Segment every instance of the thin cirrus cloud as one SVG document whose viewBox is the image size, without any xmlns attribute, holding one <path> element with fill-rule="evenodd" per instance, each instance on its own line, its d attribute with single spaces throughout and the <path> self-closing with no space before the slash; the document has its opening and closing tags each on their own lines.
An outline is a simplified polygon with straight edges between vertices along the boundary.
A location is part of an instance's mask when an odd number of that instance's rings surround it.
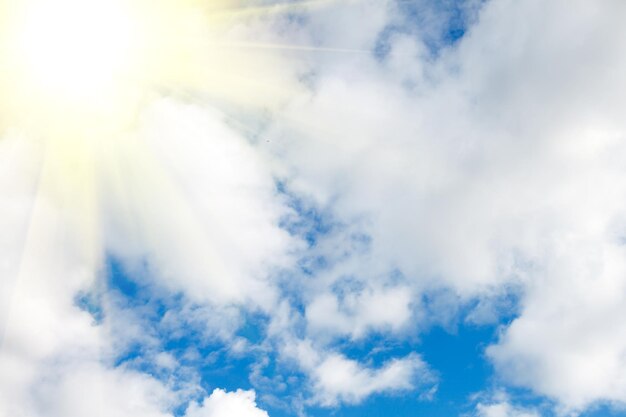
<svg viewBox="0 0 626 417">
<path fill-rule="evenodd" d="M 620 2 L 504 0 L 453 2 L 356 0 L 258 4 L 224 23 L 225 46 L 255 51 L 246 68 L 245 54 L 237 54 L 238 71 L 222 86 L 217 72 L 205 83 L 187 83 L 179 94 L 173 79 L 145 100 L 130 128 L 106 141 L 74 142 L 69 148 L 30 138 L 32 129 L 6 128 L 0 142 L 0 416 L 78 416 L 101 412 L 111 416 L 253 417 L 366 413 L 442 412 L 483 417 L 526 417 L 620 412 L 626 403 L 625 312 L 626 129 L 621 112 L 626 101 L 626 45 L 620 17 L 626 11 Z M 479 385 L 459 383 L 469 368 L 447 369 L 437 361 L 453 348 L 428 337 L 441 330 L 463 347 L 466 335 L 477 329 L 489 335 L 464 351 L 490 372 Z M 228 90 L 234 77 L 246 81 Z"/>
</svg>

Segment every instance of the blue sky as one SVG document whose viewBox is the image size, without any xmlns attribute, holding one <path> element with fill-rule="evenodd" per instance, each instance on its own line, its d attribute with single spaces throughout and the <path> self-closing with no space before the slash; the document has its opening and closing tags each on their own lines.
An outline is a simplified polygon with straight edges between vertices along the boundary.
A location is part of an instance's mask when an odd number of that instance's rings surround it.
<svg viewBox="0 0 626 417">
<path fill-rule="evenodd" d="M 626 100 L 626 32 L 621 18 L 626 10 L 619 2 L 507 0 L 194 1 L 116 2 L 60 0 L 53 9 L 31 0 L 12 6 L 0 0 L 0 69 L 0 165 L 0 416 L 45 417 L 322 417 L 619 417 L 626 411 L 626 265 L 626 125 L 622 113 Z"/>
<path fill-rule="evenodd" d="M 434 326 L 417 335 L 407 337 L 403 340 L 390 341 L 384 335 L 372 336 L 355 344 L 349 340 L 338 341 L 338 345 L 350 357 L 379 365 L 388 359 L 418 350 L 425 360 L 437 373 L 436 391 L 430 397 L 417 391 L 391 395 L 374 395 L 359 404 L 340 407 L 308 407 L 306 413 L 311 416 L 389 416 L 426 415 L 430 416 L 471 415 L 476 404 L 478 394 L 501 384 L 485 354 L 485 347 L 497 341 L 498 330 L 516 317 L 512 315 L 502 317 L 502 322 L 483 325 L 462 322 L 465 312 L 459 314 L 457 319 L 445 326 Z M 118 260 L 110 259 L 107 276 L 109 291 L 118 292 L 128 303 L 148 306 L 147 326 L 159 334 L 162 349 L 170 353 L 185 365 L 195 368 L 202 385 L 209 392 L 218 387 L 232 391 L 243 388 L 257 391 L 258 403 L 273 416 L 294 416 L 294 410 L 283 404 L 278 406 L 272 401 L 263 401 L 263 394 L 278 395 L 284 398 L 298 397 L 306 387 L 299 383 L 290 383 L 283 389 L 275 390 L 275 386 L 258 383 L 251 375 L 255 367 L 262 364 L 262 375 L 284 381 L 291 377 L 302 377 L 289 368 L 283 368 L 277 364 L 279 358 L 271 354 L 231 357 L 225 344 L 204 340 L 193 327 L 177 328 L 175 336 L 171 332 L 159 330 L 165 311 L 180 308 L 180 299 L 163 300 L 153 295 L 148 287 L 141 288 Z M 244 314 L 243 320 L 236 333 L 253 345 L 262 345 L 266 336 L 268 319 L 264 315 Z M 541 407 L 543 415 L 552 416 L 548 400 L 529 391 L 508 386 L 511 397 L 522 407 Z M 614 407 L 598 404 L 580 415 L 588 417 L 622 415 Z M 142 346 L 135 346 L 117 359 L 119 365 L 134 362 L 142 356 Z M 80 299 L 79 303 L 97 320 L 101 320 L 101 309 Z M 132 365 L 159 378 L 167 378 L 171 375 L 160 374 L 148 364 L 140 362 Z M 185 360 L 184 351 L 192 345 L 200 351 L 200 357 L 191 361 Z M 184 415 L 186 403 L 175 410 L 175 415 Z"/>
</svg>

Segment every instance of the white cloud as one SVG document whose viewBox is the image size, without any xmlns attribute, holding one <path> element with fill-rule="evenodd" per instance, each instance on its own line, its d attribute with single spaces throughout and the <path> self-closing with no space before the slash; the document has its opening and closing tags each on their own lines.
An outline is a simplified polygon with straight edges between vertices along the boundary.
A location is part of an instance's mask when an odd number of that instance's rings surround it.
<svg viewBox="0 0 626 417">
<path fill-rule="evenodd" d="M 460 296 L 452 303 L 478 297 L 484 307 L 488 298 L 509 287 L 520 288 L 521 316 L 503 331 L 500 342 L 488 352 L 504 379 L 555 399 L 564 408 L 583 409 L 595 401 L 626 402 L 624 327 L 618 318 L 624 315 L 623 247 L 626 177 L 624 168 L 626 127 L 620 110 L 625 102 L 626 43 L 614 41 L 626 35 L 618 17 L 625 10 L 622 2 L 569 2 L 499 1 L 487 3 L 460 44 L 443 50 L 439 59 L 429 62 L 403 37 L 390 38 L 391 61 L 381 63 L 369 57 L 337 56 L 333 65 L 314 66 L 315 80 L 310 96 L 293 102 L 269 135 L 283 161 L 291 166 L 290 186 L 332 207 L 336 216 L 347 222 L 361 218 L 372 240 L 368 263 L 353 265 L 352 275 L 369 278 L 373 263 L 376 271 L 400 269 L 417 294 L 435 288 L 450 288 Z M 328 318 L 340 305 L 319 285 L 307 312 L 311 326 L 346 333 L 349 325 L 366 319 L 367 311 L 361 311 L 348 321 L 341 313 L 333 324 Z M 395 50 L 402 53 L 404 74 L 415 74 L 410 89 L 398 79 Z"/>
<path fill-rule="evenodd" d="M 564 253 L 554 256 L 555 262 L 542 280 L 531 287 L 522 313 L 503 334 L 498 344 L 489 348 L 488 353 L 504 376 L 514 383 L 531 387 L 536 391 L 558 399 L 568 409 L 581 410 L 597 400 L 621 402 L 626 401 L 626 379 L 624 375 L 626 364 L 626 326 L 618 318 L 626 314 L 626 281 L 626 247 L 609 245 L 602 247 L 602 241 L 595 244 L 588 242 L 562 242 Z"/>
<path fill-rule="evenodd" d="M 298 364 L 300 368 L 308 374 L 313 396 L 309 402 L 327 407 L 337 406 L 341 404 L 358 404 L 370 395 L 379 394 L 401 393 L 418 389 L 426 386 L 431 389 L 436 379 L 427 366 L 418 355 L 413 353 L 401 358 L 390 359 L 378 367 L 373 367 L 355 360 L 348 358 L 342 354 L 313 346 L 310 340 L 297 341 L 292 339 L 284 349 L 285 356 L 293 358 Z"/>
<path fill-rule="evenodd" d="M 69 192 L 67 188 L 57 187 L 57 173 L 47 165 L 39 182 L 39 187 L 34 189 L 17 178 L 11 183 L 18 194 L 34 200 L 33 208 L 25 212 L 29 217 L 29 227 L 11 236 L 20 252 L 18 265 L 9 268 L 11 275 L 2 276 L 12 284 L 2 295 L 10 301 L 0 346 L 0 416 L 75 416 L 92 415 L 103 410 L 110 416 L 125 416 L 131 414 L 138 416 L 159 417 L 167 415 L 172 395 L 161 383 L 148 376 L 121 369 L 111 369 L 104 365 L 112 357 L 109 335 L 104 327 L 94 325 L 92 317 L 73 303 L 78 291 L 90 289 L 97 275 L 89 232 L 89 215 L 72 217 L 72 207 L 61 209 L 50 196 Z M 6 212 L 3 220 L 11 221 L 22 216 L 23 212 L 15 212 L 13 217 Z M 3 261 L 14 261 L 3 252 Z M 39 191 L 37 198 L 33 199 L 35 190 Z M 79 197 L 86 196 L 76 190 Z"/>
<path fill-rule="evenodd" d="M 250 391 L 238 390 L 234 392 L 227 392 L 220 389 L 215 389 L 212 394 L 204 399 L 201 404 L 192 403 L 185 413 L 185 417 L 229 417 L 233 416 L 242 417 L 268 417 L 268 413 L 258 408 L 255 401 L 255 395 L 254 391 Z"/>
<path fill-rule="evenodd" d="M 479 417 L 539 417 L 540 415 L 535 410 L 531 410 L 515 407 L 507 402 L 496 402 L 487 404 L 479 403 L 476 407 L 476 416 Z"/>
<path fill-rule="evenodd" d="M 381 368 L 375 369 L 365 368 L 356 361 L 348 359 L 338 354 L 330 354 L 320 362 L 312 372 L 316 401 L 325 406 L 337 405 L 340 401 L 350 404 L 359 403 L 365 398 L 373 394 L 405 391 L 415 389 L 415 379 L 425 379 L 420 383 L 431 381 L 425 364 L 417 355 L 411 355 L 404 358 L 388 360 Z"/>
<path fill-rule="evenodd" d="M 158 369 L 173 377 L 180 364 L 171 354 L 161 351 L 158 338 L 147 328 L 141 310 L 133 310 L 108 292 L 101 280 L 104 273 L 99 219 L 96 209 L 94 179 L 87 160 L 72 167 L 77 178 L 67 179 L 61 159 L 67 156 L 48 152 L 42 169 L 36 143 L 16 136 L 0 141 L 0 158 L 5 175 L 0 182 L 2 221 L 6 223 L 1 240 L 2 300 L 6 301 L 1 310 L 0 369 L 0 416 L 32 416 L 67 417 L 104 414 L 108 416 L 171 417 L 173 409 L 201 391 L 195 374 L 183 375 L 183 379 L 165 378 L 166 382 L 126 366 L 114 366 L 117 357 L 124 354 L 128 344 L 139 343 L 144 349 L 142 361 L 152 361 Z M 77 303 L 79 295 L 93 293 L 93 308 L 103 310 L 100 323 Z M 202 322 L 202 312 L 194 311 Z M 250 393 L 242 396 L 248 402 Z"/>
<path fill-rule="evenodd" d="M 402 287 L 376 289 L 368 288 L 362 291 L 352 292 L 343 295 L 340 300 L 336 294 L 330 293 L 323 293 L 315 297 L 306 308 L 306 317 L 311 333 L 349 335 L 356 340 L 371 331 L 383 331 L 388 330 L 397 331 L 406 326 L 412 315 L 411 306 L 412 296 L 410 288 Z"/>
<path fill-rule="evenodd" d="M 77 366 L 70 364 L 50 370 L 46 370 L 44 382 L 35 382 L 33 390 L 36 394 L 25 403 L 34 408 L 33 416 L 40 415 L 64 417 L 77 417 L 102 413 L 112 417 L 122 417 L 131 415 L 141 417 L 171 417 L 170 409 L 176 401 L 175 396 L 160 382 L 147 375 L 121 369 L 107 369 L 97 364 L 85 363 Z"/>
<path fill-rule="evenodd" d="M 273 290 L 266 280 L 273 268 L 288 266 L 291 261 L 289 254 L 299 244 L 278 226 L 280 219 L 287 211 L 278 198 L 270 171 L 248 142 L 225 124 L 218 114 L 201 107 L 162 100 L 145 113 L 140 138 L 121 138 L 116 145 L 102 151 L 102 186 L 106 196 L 104 207 L 106 238 L 111 250 L 120 257 L 133 260 L 144 258 L 148 261 L 150 279 L 155 279 L 165 288 L 184 291 L 191 299 L 201 302 L 227 303 L 248 301 L 267 307 L 274 299 Z"/>
</svg>

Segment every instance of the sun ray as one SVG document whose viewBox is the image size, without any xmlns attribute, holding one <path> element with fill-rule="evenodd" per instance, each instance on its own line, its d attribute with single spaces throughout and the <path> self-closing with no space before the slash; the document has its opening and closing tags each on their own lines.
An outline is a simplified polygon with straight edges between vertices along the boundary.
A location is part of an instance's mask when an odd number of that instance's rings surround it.
<svg viewBox="0 0 626 417">
<path fill-rule="evenodd" d="M 268 4 L 252 5 L 233 5 L 217 10 L 213 10 L 210 16 L 211 21 L 221 20 L 223 19 L 227 20 L 232 18 L 253 17 L 264 15 L 271 15 L 311 10 L 316 7 L 322 7 L 334 3 L 340 2 L 340 0 L 302 0 L 290 2 L 285 1 L 277 2 L 272 2 Z"/>
<path fill-rule="evenodd" d="M 287 13 L 317 7 L 336 0 L 316 0 L 247 6 L 233 0 L 204 1 L 194 0 L 30 0 L 0 0 L 0 135 L 10 128 L 17 129 L 45 150 L 40 177 L 13 294 L 21 301 L 35 283 L 43 281 L 46 273 L 36 265 L 44 246 L 57 244 L 61 238 L 54 233 L 70 230 L 77 256 L 96 277 L 104 262 L 103 222 L 99 208 L 103 201 L 101 183 L 110 182 L 119 200 L 129 200 L 135 192 L 120 173 L 130 170 L 142 179 L 141 186 L 161 190 L 151 197 L 172 200 L 188 220 L 184 225 L 188 238 L 200 241 L 193 215 L 163 167 L 149 157 L 150 152 L 133 138 L 141 110 L 163 94 L 185 97 L 200 96 L 239 107 L 267 108 L 278 105 L 301 88 L 283 64 L 286 53 L 368 53 L 364 50 L 228 40 L 232 25 L 267 14 Z M 143 170 L 131 170 L 134 163 L 141 165 Z M 216 256 L 206 261 L 220 264 Z"/>
</svg>

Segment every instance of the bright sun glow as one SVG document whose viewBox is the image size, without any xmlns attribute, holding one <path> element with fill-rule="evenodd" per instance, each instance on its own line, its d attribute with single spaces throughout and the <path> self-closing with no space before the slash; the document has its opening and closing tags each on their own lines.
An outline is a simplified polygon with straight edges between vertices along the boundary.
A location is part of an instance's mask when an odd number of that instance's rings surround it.
<svg viewBox="0 0 626 417">
<path fill-rule="evenodd" d="M 133 50 L 137 49 L 137 38 L 134 32 L 134 25 L 129 10 L 115 1 L 61 0 L 52 2 L 46 1 L 29 4 L 22 13 L 16 36 L 17 59 L 26 77 L 40 89 L 46 93 L 64 95 L 81 100 L 94 99 L 115 87 L 116 79 L 129 74 L 133 65 Z"/>
<path fill-rule="evenodd" d="M 53 131 L 65 135 L 70 130 L 95 133 L 99 130 L 110 130 L 127 125 L 134 116 L 140 101 L 153 87 L 193 85 L 200 78 L 196 74 L 206 67 L 195 58 L 203 56 L 201 49 L 207 40 L 208 13 L 191 0 L 178 1 L 172 0 L 23 0 L 16 2 L 0 0 L 0 109 L 5 125 L 13 124 L 37 130 L 47 136 Z"/>
<path fill-rule="evenodd" d="M 241 21 L 260 15 L 270 9 L 277 11 L 288 10 L 283 6 L 251 7 L 255 2 L 249 2 L 247 8 L 237 7 L 238 0 L 0 0 L 0 131 L 12 125 L 34 131 L 39 136 L 86 136 L 107 135 L 132 126 L 143 104 L 155 96 L 190 92 L 237 104 L 266 106 L 286 95 L 289 89 L 288 80 L 281 73 L 282 65 L 271 50 L 251 43 L 242 42 L 236 29 Z"/>
</svg>

